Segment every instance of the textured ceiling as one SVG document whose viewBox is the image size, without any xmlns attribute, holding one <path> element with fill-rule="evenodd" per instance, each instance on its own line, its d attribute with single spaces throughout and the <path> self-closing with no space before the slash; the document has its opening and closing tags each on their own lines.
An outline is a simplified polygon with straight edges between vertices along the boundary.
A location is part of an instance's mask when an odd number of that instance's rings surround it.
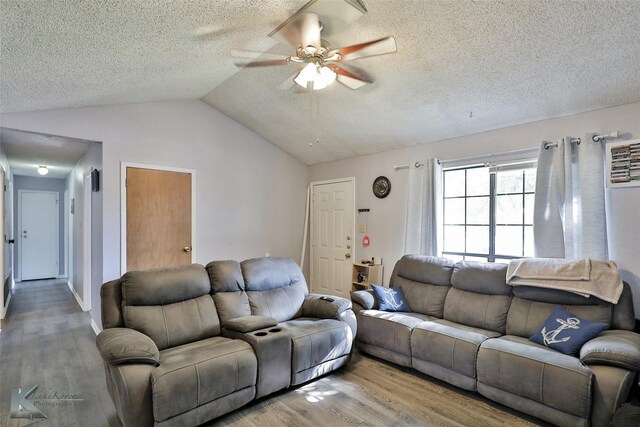
<svg viewBox="0 0 640 427">
<path fill-rule="evenodd" d="M 412 1 L 364 0 L 369 12 L 343 32 L 335 32 L 328 40 L 335 47 L 393 35 L 399 47 L 396 54 L 353 61 L 353 65 L 366 71 L 376 82 L 353 92 L 335 83 L 319 93 L 320 142 L 309 148 L 309 96 L 294 89 L 281 89 L 295 67 L 236 69 L 228 50 L 234 48 L 290 54 L 291 49 L 265 36 L 306 1 L 283 0 L 175 1 L 94 0 L 1 1 L 0 112 L 183 98 L 200 98 L 308 164 L 346 158 L 548 118 L 640 101 L 640 35 L 640 2 L 632 0 L 537 1 Z"/>
<path fill-rule="evenodd" d="M 45 177 L 64 179 L 88 149 L 92 142 L 84 140 L 4 128 L 0 128 L 0 143 L 6 155 L 14 175 L 41 177 L 37 172 L 38 165 L 48 165 L 49 172 Z"/>
</svg>

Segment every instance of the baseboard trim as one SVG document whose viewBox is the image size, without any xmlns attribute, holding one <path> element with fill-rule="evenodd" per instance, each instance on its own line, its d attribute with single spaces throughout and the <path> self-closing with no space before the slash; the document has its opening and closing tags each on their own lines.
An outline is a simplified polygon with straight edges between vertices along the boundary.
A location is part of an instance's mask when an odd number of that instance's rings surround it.
<svg viewBox="0 0 640 427">
<path fill-rule="evenodd" d="M 13 293 L 13 292 L 11 289 L 10 292 L 8 294 L 7 300 L 5 303 L 5 305 L 2 310 L 2 315 L 0 318 L 1 319 L 7 318 L 6 317 L 6 316 L 9 306 Z"/>
<path fill-rule="evenodd" d="M 71 283 L 69 280 L 67 280 L 67 284 L 69 288 L 76 300 L 81 310 L 86 311 L 84 307 L 84 303 L 76 292 Z"/>
<path fill-rule="evenodd" d="M 101 329 L 93 319 L 91 319 L 91 326 L 93 330 L 96 335 L 97 336 L 101 331 Z"/>
</svg>

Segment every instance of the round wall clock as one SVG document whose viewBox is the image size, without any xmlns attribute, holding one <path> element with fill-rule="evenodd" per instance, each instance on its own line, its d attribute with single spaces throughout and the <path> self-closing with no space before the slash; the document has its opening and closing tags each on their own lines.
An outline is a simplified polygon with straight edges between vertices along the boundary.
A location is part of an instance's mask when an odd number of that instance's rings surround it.
<svg viewBox="0 0 640 427">
<path fill-rule="evenodd" d="M 388 196 L 391 190 L 391 184 L 388 178 L 384 176 L 379 176 L 374 180 L 372 188 L 374 195 L 379 198 L 384 198 Z"/>
</svg>

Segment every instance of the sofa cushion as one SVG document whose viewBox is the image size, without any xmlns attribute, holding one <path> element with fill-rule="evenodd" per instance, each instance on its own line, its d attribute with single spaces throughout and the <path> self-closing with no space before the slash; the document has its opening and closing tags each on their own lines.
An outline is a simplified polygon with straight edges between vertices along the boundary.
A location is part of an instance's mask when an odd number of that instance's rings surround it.
<svg viewBox="0 0 640 427">
<path fill-rule="evenodd" d="M 518 297 L 514 297 L 511 303 L 507 317 L 506 334 L 510 335 L 514 335 L 527 338 L 533 335 L 555 308 L 557 304 L 546 303 L 527 300 Z M 609 324 L 612 316 L 612 305 L 560 305 L 561 307 L 583 319 L 593 322 L 605 323 Z"/>
<path fill-rule="evenodd" d="M 277 327 L 292 338 L 291 368 L 293 377 L 297 373 L 323 364 L 349 354 L 353 340 L 351 330 L 345 322 L 332 319 L 321 319 L 300 318 L 280 323 Z"/>
<path fill-rule="evenodd" d="M 498 332 L 470 327 L 439 319 L 425 321 L 417 325 L 413 330 L 411 337 L 411 350 L 413 367 L 422 372 L 460 387 L 471 390 L 475 390 L 476 366 L 476 360 L 479 347 L 487 339 L 500 336 Z"/>
<path fill-rule="evenodd" d="M 506 330 L 507 317 L 512 297 L 508 295 L 491 295 L 467 291 L 456 288 L 452 288 L 446 296 L 443 317 L 447 320 L 469 326 L 486 329 L 504 334 Z"/>
<path fill-rule="evenodd" d="M 386 312 L 378 310 L 361 310 L 357 315 L 358 322 L 357 339 L 362 342 L 380 347 L 386 350 L 401 354 L 410 358 L 411 356 L 411 335 L 413 328 L 424 321 L 433 319 L 433 317 L 417 313 L 400 313 Z"/>
<path fill-rule="evenodd" d="M 529 339 L 534 342 L 548 347 L 568 355 L 577 356 L 583 344 L 595 337 L 609 326 L 605 323 L 589 322 L 557 306 L 541 326 Z"/>
<path fill-rule="evenodd" d="M 506 284 L 506 276 L 507 264 L 466 261 L 460 261 L 455 264 L 451 278 L 451 285 L 458 289 L 482 294 L 495 295 L 512 295 L 513 288 Z"/>
<path fill-rule="evenodd" d="M 261 258 L 242 261 L 241 266 L 251 310 L 251 314 L 272 317 L 281 322 L 301 316 L 301 308 L 308 290 L 305 279 L 300 268 L 293 260 L 285 258 Z"/>
<path fill-rule="evenodd" d="M 379 310 L 391 312 L 407 312 L 411 311 L 401 287 L 389 288 L 382 286 L 372 284 L 371 286 L 379 306 Z"/>
<path fill-rule="evenodd" d="M 406 255 L 396 263 L 390 281 L 390 287 L 401 287 L 412 312 L 442 318 L 445 298 L 450 288 L 450 282 L 453 269 L 453 262 L 443 258 L 415 255 Z"/>
<path fill-rule="evenodd" d="M 213 261 L 207 264 L 206 268 L 211 285 L 211 290 L 215 304 L 221 322 L 224 327 L 227 320 L 251 315 L 251 309 L 249 303 L 248 297 L 245 291 L 245 286 L 240 265 L 237 261 L 229 260 L 222 260 L 220 261 Z"/>
<path fill-rule="evenodd" d="M 220 324 L 214 303 L 210 295 L 210 284 L 204 267 L 197 264 L 153 270 L 128 272 L 122 278 L 122 301 L 124 326 L 134 329 L 150 337 L 155 343 L 159 350 L 215 336 L 220 333 Z"/>
<path fill-rule="evenodd" d="M 532 342 L 525 338 L 507 335 L 502 337 L 486 340 L 480 346 L 477 362 L 477 382 L 544 405 L 584 419 L 590 417 L 593 375 L 590 369 L 582 364 L 578 358 L 566 355 Z M 482 387 L 478 389 L 482 394 Z"/>
<path fill-rule="evenodd" d="M 245 388 L 255 386 L 257 373 L 257 362 L 251 346 L 245 341 L 217 337 L 165 350 L 160 352 L 160 365 L 152 371 L 151 381 L 154 417 L 156 422 L 160 422 Z"/>
</svg>

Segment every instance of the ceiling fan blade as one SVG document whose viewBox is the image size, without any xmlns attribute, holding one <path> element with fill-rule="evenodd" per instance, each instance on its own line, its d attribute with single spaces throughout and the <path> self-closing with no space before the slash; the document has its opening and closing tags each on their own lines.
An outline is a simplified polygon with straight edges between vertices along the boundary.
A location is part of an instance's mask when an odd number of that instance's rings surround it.
<svg viewBox="0 0 640 427">
<path fill-rule="evenodd" d="M 342 55 L 342 58 L 336 62 L 342 62 L 373 56 L 394 53 L 397 51 L 397 46 L 394 37 L 390 36 L 383 38 L 355 45 L 343 47 L 336 50 Z"/>
<path fill-rule="evenodd" d="M 257 67 L 278 66 L 290 64 L 289 58 L 285 59 L 267 60 L 263 61 L 243 62 L 235 62 L 235 65 L 239 67 Z"/>
<path fill-rule="evenodd" d="M 236 49 L 231 49 L 231 56 L 238 58 L 246 58 L 266 60 L 288 59 L 289 56 L 281 54 L 276 54 L 265 52 L 260 52 L 244 50 Z"/>
<path fill-rule="evenodd" d="M 336 80 L 340 83 L 353 90 L 358 89 L 363 86 L 367 84 L 372 83 L 372 80 L 358 76 L 348 71 L 343 68 L 337 67 L 332 67 L 332 68 L 336 74 Z"/>
<path fill-rule="evenodd" d="M 318 15 L 314 13 L 304 13 L 301 18 L 300 25 L 300 45 L 304 48 L 311 46 L 318 51 L 321 49 L 321 37 L 320 35 L 321 29 Z"/>
</svg>

